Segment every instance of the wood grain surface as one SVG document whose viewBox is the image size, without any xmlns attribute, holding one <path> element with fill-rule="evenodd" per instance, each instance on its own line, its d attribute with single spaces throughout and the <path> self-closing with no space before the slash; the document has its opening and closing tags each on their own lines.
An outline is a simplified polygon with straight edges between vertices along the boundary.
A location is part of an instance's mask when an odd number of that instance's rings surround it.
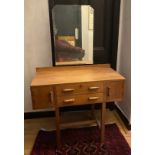
<svg viewBox="0 0 155 155">
<path fill-rule="evenodd" d="M 63 84 L 72 83 L 91 82 L 96 81 L 115 80 L 124 80 L 124 77 L 120 75 L 120 74 L 109 67 L 105 67 L 105 65 L 87 65 L 85 66 L 76 66 L 58 67 L 48 67 L 42 68 L 35 70 L 37 71 L 35 76 L 32 81 L 31 86 L 53 85 Z"/>
</svg>

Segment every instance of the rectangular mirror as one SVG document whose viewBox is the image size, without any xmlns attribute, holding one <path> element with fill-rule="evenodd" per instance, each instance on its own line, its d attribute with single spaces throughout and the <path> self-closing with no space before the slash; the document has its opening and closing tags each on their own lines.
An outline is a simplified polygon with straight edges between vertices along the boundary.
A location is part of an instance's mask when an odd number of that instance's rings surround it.
<svg viewBox="0 0 155 155">
<path fill-rule="evenodd" d="M 55 5 L 52 10 L 53 31 L 54 37 L 54 51 L 55 61 L 55 65 L 69 65 L 88 64 L 93 64 L 93 44 L 94 16 L 94 9 L 89 5 Z"/>
</svg>

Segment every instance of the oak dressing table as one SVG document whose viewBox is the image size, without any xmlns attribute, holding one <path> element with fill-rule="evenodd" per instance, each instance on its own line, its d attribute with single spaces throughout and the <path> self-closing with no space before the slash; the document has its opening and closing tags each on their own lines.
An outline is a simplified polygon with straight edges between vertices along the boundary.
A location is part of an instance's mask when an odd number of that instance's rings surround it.
<svg viewBox="0 0 155 155">
<path fill-rule="evenodd" d="M 61 127 L 66 126 L 63 124 L 61 124 L 60 117 L 60 107 L 71 106 L 84 105 L 89 104 L 93 105 L 97 103 L 101 103 L 101 121 L 100 125 L 101 131 L 101 142 L 104 143 L 104 130 L 105 126 L 104 124 L 105 114 L 105 110 L 106 102 L 117 101 L 121 101 L 123 97 L 124 91 L 124 82 L 125 78 L 111 68 L 109 64 L 100 64 L 96 65 L 73 66 L 57 67 L 52 67 L 36 68 L 36 74 L 32 81 L 31 86 L 31 90 L 33 109 L 42 109 L 46 108 L 53 107 L 55 111 L 56 126 L 57 142 L 57 146 L 60 146 L 61 142 L 61 138 L 60 133 Z M 91 123 L 95 120 L 86 121 L 83 123 Z M 79 125 L 77 122 L 75 125 Z"/>
</svg>

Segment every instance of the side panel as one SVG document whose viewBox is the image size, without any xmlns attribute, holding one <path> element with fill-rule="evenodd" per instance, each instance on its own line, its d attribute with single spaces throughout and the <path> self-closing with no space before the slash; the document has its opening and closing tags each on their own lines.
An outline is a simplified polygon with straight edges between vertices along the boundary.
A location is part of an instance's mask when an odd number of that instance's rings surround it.
<svg viewBox="0 0 155 155">
<path fill-rule="evenodd" d="M 117 101 L 121 101 L 123 99 L 124 95 L 124 80 L 119 80 L 115 81 L 108 81 L 104 82 L 104 87 L 106 94 L 106 101 L 108 102 Z"/>
<path fill-rule="evenodd" d="M 43 109 L 47 108 L 52 107 L 53 101 L 53 88 L 50 86 L 38 86 L 36 87 L 31 87 L 31 93 L 32 101 L 33 109 Z"/>
</svg>

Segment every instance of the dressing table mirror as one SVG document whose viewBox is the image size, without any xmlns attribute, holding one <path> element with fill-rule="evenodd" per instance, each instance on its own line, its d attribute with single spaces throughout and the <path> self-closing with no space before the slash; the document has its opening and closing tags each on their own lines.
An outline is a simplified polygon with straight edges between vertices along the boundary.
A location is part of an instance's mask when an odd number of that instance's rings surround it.
<svg viewBox="0 0 155 155">
<path fill-rule="evenodd" d="M 52 30 L 51 30 L 53 33 L 51 37 L 53 38 L 53 52 L 52 54 L 54 62 L 54 65 L 58 66 L 59 65 L 74 65 L 89 64 L 93 64 L 93 41 L 94 35 L 93 37 L 94 23 L 94 9 L 89 5 L 64 5 L 56 4 L 58 5 L 54 5 L 51 11 L 52 21 Z"/>
<path fill-rule="evenodd" d="M 48 0 L 49 8 L 49 16 L 50 26 L 52 54 L 52 60 L 53 66 L 75 65 L 96 64 L 111 64 L 112 68 L 116 70 L 117 49 L 118 43 L 119 21 L 119 17 L 120 11 L 119 13 L 120 0 L 86 0 Z M 65 48 L 65 50 L 61 50 Z"/>
<path fill-rule="evenodd" d="M 55 65 L 68 65 L 89 64 L 93 64 L 93 37 L 94 17 L 94 9 L 89 5 L 55 5 L 52 10 L 53 29 L 54 45 L 54 52 L 53 52 L 55 59 Z"/>
<path fill-rule="evenodd" d="M 78 125 L 90 124 L 95 123 L 100 127 L 100 142 L 104 144 L 105 138 L 104 140 L 105 121 L 106 103 L 116 101 L 122 101 L 124 94 L 124 84 L 125 78 L 117 72 L 111 68 L 110 64 L 94 64 L 94 61 L 98 60 L 100 63 L 100 59 L 106 60 L 107 56 L 103 57 L 99 54 L 95 58 L 94 53 L 103 53 L 104 50 L 103 46 L 107 43 L 102 44 L 103 36 L 104 35 L 97 32 L 104 32 L 101 28 L 102 24 L 95 25 L 95 20 L 94 15 L 99 12 L 90 5 L 88 4 L 82 5 L 77 4 L 71 5 L 58 3 L 62 0 L 53 1 L 49 0 L 51 6 L 50 5 L 49 9 L 51 32 L 53 67 L 46 67 L 36 68 L 36 74 L 31 83 L 31 89 L 32 103 L 33 109 L 40 109 L 53 108 L 55 112 L 56 138 L 57 146 L 61 146 L 61 129 Z M 92 119 L 80 123 L 74 122 L 66 124 L 62 124 L 60 114 L 60 108 L 65 107 L 74 107 L 83 106 L 86 105 L 91 105 L 92 111 Z M 94 107 L 97 103 L 101 105 L 101 116 L 100 123 L 94 116 Z M 97 14 L 100 21 L 102 23 L 102 17 Z M 99 6 L 99 11 L 103 8 Z M 97 1 L 93 1 L 95 5 Z M 57 2 L 56 5 L 52 3 Z M 93 39 L 95 35 L 96 39 Z"/>
</svg>

